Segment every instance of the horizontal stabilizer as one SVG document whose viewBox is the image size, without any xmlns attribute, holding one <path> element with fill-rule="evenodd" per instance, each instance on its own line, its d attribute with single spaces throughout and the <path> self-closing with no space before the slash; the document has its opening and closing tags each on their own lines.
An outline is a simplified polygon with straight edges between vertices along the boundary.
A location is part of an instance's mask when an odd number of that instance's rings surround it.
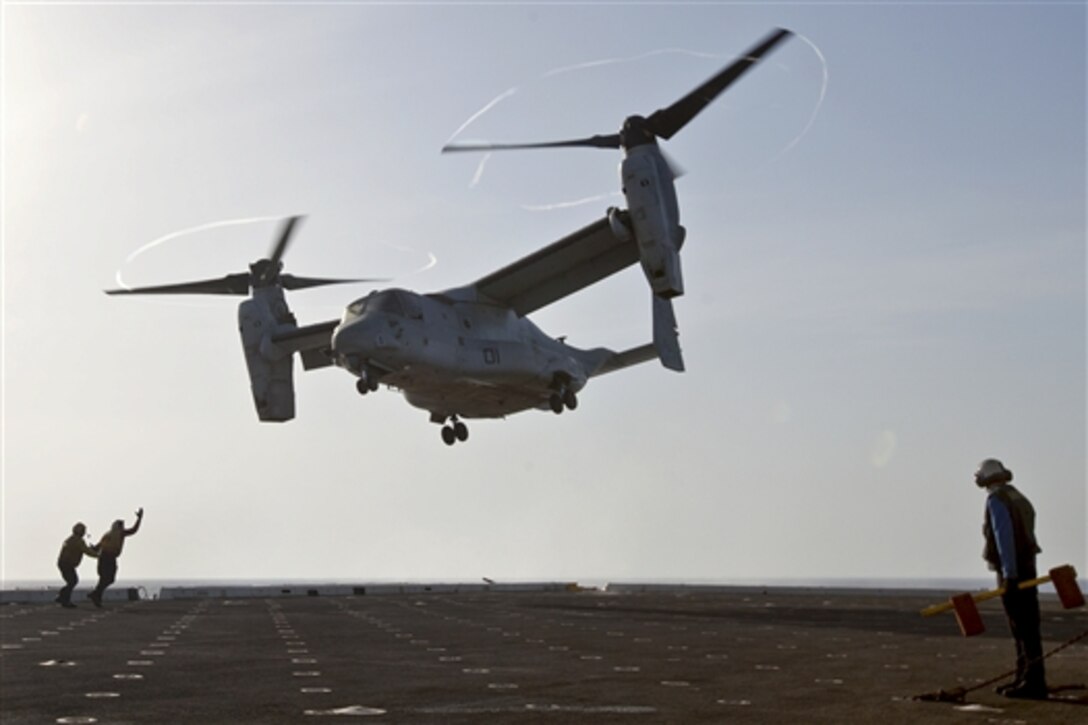
<svg viewBox="0 0 1088 725">
<path fill-rule="evenodd" d="M 601 375 L 612 372 L 657 358 L 657 352 L 654 344 L 647 344 L 642 346 L 618 353 L 607 351 L 607 356 L 603 358 L 601 364 L 592 372 L 591 376 Z"/>
<path fill-rule="evenodd" d="M 656 352 L 664 367 L 680 372 L 685 371 L 679 344 L 678 328 L 671 299 L 666 299 L 653 295 L 653 315 L 654 345 Z"/>
</svg>

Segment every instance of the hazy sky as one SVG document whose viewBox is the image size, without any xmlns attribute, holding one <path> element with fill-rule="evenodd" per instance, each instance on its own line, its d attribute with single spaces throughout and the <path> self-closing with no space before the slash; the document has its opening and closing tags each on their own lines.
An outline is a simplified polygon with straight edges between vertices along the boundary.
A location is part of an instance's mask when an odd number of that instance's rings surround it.
<svg viewBox="0 0 1088 725">
<path fill-rule="evenodd" d="M 77 519 L 97 538 L 112 520 L 146 507 L 144 530 L 125 547 L 119 583 L 151 578 L 522 579 L 719 579 L 801 577 L 966 577 L 986 575 L 980 555 L 983 499 L 971 476 L 981 458 L 1002 457 L 1037 508 L 1043 568 L 1067 562 L 1086 572 L 1086 10 L 1084 4 L 391 5 L 3 4 L 3 453 L 2 578 L 54 578 L 57 548 Z M 427 415 L 388 390 L 361 399 L 351 376 L 333 367 L 297 376 L 298 418 L 289 424 L 260 424 L 254 414 L 231 298 L 108 298 L 118 269 L 129 284 L 165 283 L 241 271 L 268 250 L 277 222 L 263 220 L 179 236 L 125 262 L 141 246 L 172 233 L 218 222 L 308 214 L 285 261 L 296 275 L 393 276 L 395 285 L 430 292 L 468 283 L 600 217 L 618 198 L 617 151 L 570 150 L 493 155 L 439 155 L 448 139 L 544 140 L 617 131 L 626 114 L 651 112 L 684 94 L 779 25 L 799 33 L 663 147 L 689 172 L 679 182 L 687 295 L 676 302 L 687 372 L 677 375 L 654 363 L 591 381 L 573 413 L 526 412 L 502 421 L 470 421 L 471 441 L 447 449 Z M 629 348 L 651 339 L 649 291 L 637 267 L 533 315 L 540 327 L 581 347 Z M 300 322 L 327 321 L 370 286 L 291 293 Z"/>
</svg>

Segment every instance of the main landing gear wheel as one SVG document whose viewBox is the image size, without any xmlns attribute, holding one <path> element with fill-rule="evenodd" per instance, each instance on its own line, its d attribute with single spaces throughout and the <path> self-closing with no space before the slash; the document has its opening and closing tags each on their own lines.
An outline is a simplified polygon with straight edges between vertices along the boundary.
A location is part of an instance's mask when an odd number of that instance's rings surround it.
<svg viewBox="0 0 1088 725">
<path fill-rule="evenodd" d="M 553 393 L 549 398 L 549 405 L 553 412 L 557 414 L 561 413 L 566 409 L 573 410 L 577 408 L 578 402 L 576 394 L 571 389 L 567 389 L 560 393 Z"/>
<path fill-rule="evenodd" d="M 449 424 L 445 425 L 441 430 L 441 435 L 444 442 L 450 446 L 459 441 L 463 442 L 468 440 L 469 432 L 467 426 L 461 421 L 454 420 Z"/>
</svg>

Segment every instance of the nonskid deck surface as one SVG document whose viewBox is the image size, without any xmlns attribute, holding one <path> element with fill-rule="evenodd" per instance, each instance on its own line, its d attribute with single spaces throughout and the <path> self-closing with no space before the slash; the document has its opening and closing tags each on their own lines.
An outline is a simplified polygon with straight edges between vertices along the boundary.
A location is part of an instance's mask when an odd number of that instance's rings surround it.
<svg viewBox="0 0 1088 725">
<path fill-rule="evenodd" d="M 1014 649 L 999 605 L 982 607 L 989 631 L 980 637 L 962 638 L 951 615 L 922 619 L 918 610 L 934 601 L 932 594 L 767 590 L 756 588 L 721 592 L 600 592 L 407 594 L 368 596 L 168 600 L 108 603 L 101 611 L 85 603 L 73 611 L 46 604 L 0 606 L 0 721 L 7 723 L 293 723 L 331 719 L 405 723 L 876 722 L 1072 722 L 1088 714 L 1087 709 L 1066 703 L 1006 700 L 987 688 L 970 693 L 964 706 L 910 700 L 912 695 L 973 685 L 1011 668 Z M 1044 602 L 1043 634 L 1048 648 L 1079 635 L 1088 623 L 1084 610 L 1065 611 L 1049 599 Z M 1047 661 L 1050 685 L 1083 682 L 1088 674 L 1088 647 L 1078 642 Z"/>
</svg>

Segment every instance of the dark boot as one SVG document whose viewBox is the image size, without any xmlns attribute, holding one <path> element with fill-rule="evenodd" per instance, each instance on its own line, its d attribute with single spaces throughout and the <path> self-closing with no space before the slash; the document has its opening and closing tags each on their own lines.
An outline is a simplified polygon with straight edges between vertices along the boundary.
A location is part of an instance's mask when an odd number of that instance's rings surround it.
<svg viewBox="0 0 1088 725">
<path fill-rule="evenodd" d="M 1011 688 L 1003 693 L 1007 698 L 1043 700 L 1048 698 L 1047 686 L 1033 683 L 1025 683 L 1015 687 Z"/>
</svg>

